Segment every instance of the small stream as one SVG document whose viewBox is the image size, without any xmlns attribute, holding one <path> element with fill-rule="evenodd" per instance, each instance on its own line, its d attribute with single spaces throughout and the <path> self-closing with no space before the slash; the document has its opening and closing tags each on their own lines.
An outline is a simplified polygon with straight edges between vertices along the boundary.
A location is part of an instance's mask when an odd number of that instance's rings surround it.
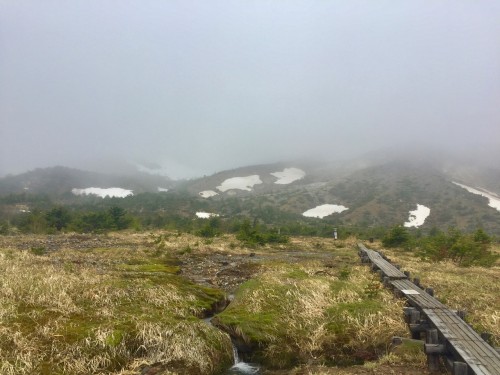
<svg viewBox="0 0 500 375">
<path fill-rule="evenodd" d="M 232 348 L 234 361 L 233 365 L 226 373 L 226 375 L 250 375 L 254 374 L 255 375 L 260 374 L 260 367 L 256 364 L 245 362 L 241 360 L 236 346 L 231 337 Z M 203 319 L 206 323 L 218 329 L 218 328 L 214 326 L 211 322 L 212 316 L 207 318 Z"/>
<path fill-rule="evenodd" d="M 240 374 L 242 375 L 245 374 L 258 374 L 260 373 L 260 369 L 257 365 L 249 363 L 242 361 L 240 361 L 238 352 L 236 347 L 233 342 L 233 349 L 234 363 L 232 367 L 225 373 L 228 374 L 236 375 Z"/>
</svg>

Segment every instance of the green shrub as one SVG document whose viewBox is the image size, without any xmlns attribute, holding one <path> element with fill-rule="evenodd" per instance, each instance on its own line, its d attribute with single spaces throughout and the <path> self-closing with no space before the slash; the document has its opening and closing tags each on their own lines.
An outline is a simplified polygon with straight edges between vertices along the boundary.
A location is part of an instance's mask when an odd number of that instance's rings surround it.
<svg viewBox="0 0 500 375">
<path fill-rule="evenodd" d="M 491 239 L 481 228 L 472 234 L 465 234 L 456 229 L 450 228 L 447 233 L 437 230 L 433 230 L 429 236 L 420 240 L 418 246 L 418 254 L 423 258 L 437 261 L 440 260 L 449 259 L 461 266 L 470 266 L 474 265 L 485 266 L 491 266 L 495 263 L 499 256 L 490 252 Z"/>
<path fill-rule="evenodd" d="M 406 229 L 399 225 L 395 226 L 383 237 L 382 242 L 385 247 L 397 247 L 407 245 L 410 241 L 410 235 Z"/>
<path fill-rule="evenodd" d="M 249 220 L 245 220 L 241 225 L 239 231 L 235 237 L 240 241 L 246 246 L 252 247 L 257 245 L 261 246 L 270 243 L 287 243 L 290 239 L 286 236 L 282 235 L 275 230 L 267 231 L 254 222 L 253 227 L 250 223 Z"/>
</svg>

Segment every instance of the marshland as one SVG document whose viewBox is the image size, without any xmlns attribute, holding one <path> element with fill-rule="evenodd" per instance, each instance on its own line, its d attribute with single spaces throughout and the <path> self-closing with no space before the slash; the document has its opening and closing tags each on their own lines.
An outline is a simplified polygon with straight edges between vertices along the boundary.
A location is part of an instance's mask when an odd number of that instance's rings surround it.
<svg viewBox="0 0 500 375">
<path fill-rule="evenodd" d="M 238 347 L 240 359 L 258 366 L 261 374 L 331 374 L 398 373 L 426 373 L 425 356 L 419 348 L 391 346 L 393 336 L 409 337 L 402 314 L 403 302 L 381 287 L 378 277 L 358 260 L 355 237 L 338 240 L 316 237 L 291 237 L 287 243 L 248 247 L 229 233 L 208 239 L 186 233 L 162 231 L 149 233 L 124 231 L 105 234 L 18 235 L 0 237 L 1 329 L 1 374 L 224 374 L 234 365 L 233 346 Z M 469 322 L 478 330 L 490 332 L 496 345 L 500 336 L 499 323 L 500 267 L 496 264 L 487 268 L 476 266 L 464 268 L 450 261 L 438 262 L 425 261 L 400 247 L 384 250 L 424 283 L 433 286 L 439 299 L 453 308 L 467 310 Z M 212 324 L 205 324 L 206 317 L 211 317 Z"/>
</svg>

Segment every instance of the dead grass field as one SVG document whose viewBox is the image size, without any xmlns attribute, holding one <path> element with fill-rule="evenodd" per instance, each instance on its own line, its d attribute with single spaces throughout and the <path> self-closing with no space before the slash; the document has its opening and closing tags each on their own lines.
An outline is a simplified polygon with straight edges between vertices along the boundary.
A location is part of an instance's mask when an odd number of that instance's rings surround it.
<svg viewBox="0 0 500 375">
<path fill-rule="evenodd" d="M 227 294 L 220 289 L 190 282 L 185 268 L 186 258 L 217 259 L 213 266 L 237 271 L 246 267 L 241 261 L 258 263 L 249 280 L 236 289 L 234 301 L 216 318 L 227 330 L 245 338 L 255 349 L 251 356 L 265 365 L 266 373 L 323 374 L 373 374 L 392 373 L 425 374 L 425 355 L 411 350 L 390 351 L 391 336 L 408 334 L 402 318 L 402 303 L 380 287 L 375 275 L 359 263 L 355 238 L 340 241 L 318 238 L 292 238 L 289 244 L 254 248 L 241 247 L 232 235 L 206 240 L 187 234 L 161 232 L 162 241 L 157 241 L 160 233 L 122 233 L 104 235 L 0 236 L 0 374 L 26 374 L 140 374 L 144 366 L 156 364 L 157 374 L 221 374 L 233 361 L 229 335 L 199 319 Z M 436 296 L 452 307 L 466 309 L 473 324 L 499 336 L 499 268 L 457 268 L 450 264 L 422 263 L 406 253 L 395 252 L 389 255 L 436 290 Z M 363 362 L 364 366 L 334 367 Z"/>
<path fill-rule="evenodd" d="M 437 298 L 452 309 L 463 310 L 467 313 L 466 320 L 479 332 L 491 332 L 494 345 L 500 346 L 500 266 L 499 262 L 494 266 L 489 268 L 477 267 L 460 267 L 450 261 L 436 262 L 423 262 L 411 253 L 395 249 L 383 249 L 384 253 L 395 263 L 400 264 L 403 269 L 411 272 L 411 277 L 419 277 L 422 284 L 427 287 L 433 287 Z M 382 249 L 381 244 L 374 244 L 373 249 Z M 500 250 L 498 246 L 493 250 L 497 252 Z"/>
<path fill-rule="evenodd" d="M 145 236 L 110 237 L 103 239 L 105 247 L 75 250 L 70 247 L 44 254 L 40 246 L 26 251 L 15 248 L 26 239 L 15 238 L 4 239 L 0 251 L 0 342 L 1 374 L 91 374 L 95 373 L 124 374 L 137 374 L 141 364 L 164 363 L 180 373 L 193 374 L 217 373 L 232 362 L 232 350 L 228 335 L 204 323 L 199 317 L 225 296 L 218 290 L 197 286 L 176 275 L 178 268 L 168 253 L 158 253 L 148 244 Z M 41 238 L 27 239 L 38 243 Z"/>
</svg>

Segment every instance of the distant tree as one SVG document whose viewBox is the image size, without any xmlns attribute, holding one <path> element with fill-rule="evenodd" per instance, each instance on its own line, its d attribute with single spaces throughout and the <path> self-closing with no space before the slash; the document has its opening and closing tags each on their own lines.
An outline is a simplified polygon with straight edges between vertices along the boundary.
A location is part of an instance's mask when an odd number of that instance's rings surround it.
<svg viewBox="0 0 500 375">
<path fill-rule="evenodd" d="M 391 228 L 387 234 L 383 237 L 382 242 L 385 247 L 396 247 L 405 245 L 410 241 L 410 236 L 407 230 L 402 225 L 398 225 Z"/>
<path fill-rule="evenodd" d="M 73 223 L 72 228 L 73 229 L 78 232 L 88 233 L 95 232 L 105 232 L 111 230 L 112 226 L 110 215 L 106 212 L 100 211 L 94 212 L 89 212 L 81 214 Z"/>
<path fill-rule="evenodd" d="M 255 219 L 253 226 L 247 218 L 241 225 L 239 231 L 235 237 L 247 246 L 264 245 L 267 243 L 286 243 L 290 240 L 288 237 L 280 234 L 275 230 L 267 230 L 258 224 Z"/>
<path fill-rule="evenodd" d="M 57 206 L 46 213 L 45 216 L 48 227 L 54 228 L 58 231 L 60 231 L 64 228 L 68 226 L 71 220 L 71 215 L 68 209 L 62 206 Z"/>
<path fill-rule="evenodd" d="M 220 235 L 220 229 L 221 223 L 220 218 L 216 217 L 211 217 L 202 227 L 201 229 L 196 232 L 196 234 L 202 237 L 206 237 L 209 238 L 214 237 Z"/>
<path fill-rule="evenodd" d="M 123 208 L 117 206 L 113 206 L 108 209 L 107 214 L 109 215 L 110 229 L 114 229 L 118 230 L 127 229 L 131 224 L 133 220 L 126 212 Z"/>
<path fill-rule="evenodd" d="M 466 234 L 454 228 L 450 228 L 447 233 L 437 230 L 433 231 L 428 237 L 419 241 L 418 246 L 418 254 L 423 258 L 438 261 L 447 259 L 451 260 L 461 266 L 469 266 L 474 265 L 487 266 L 491 266 L 495 263 L 498 256 L 490 251 L 491 238 L 481 229 L 472 234 Z"/>
<path fill-rule="evenodd" d="M 23 213 L 19 221 L 19 228 L 22 232 L 29 233 L 45 233 L 47 228 L 46 218 L 43 212 L 39 209 L 33 209 L 33 211 L 29 213 Z"/>
</svg>

